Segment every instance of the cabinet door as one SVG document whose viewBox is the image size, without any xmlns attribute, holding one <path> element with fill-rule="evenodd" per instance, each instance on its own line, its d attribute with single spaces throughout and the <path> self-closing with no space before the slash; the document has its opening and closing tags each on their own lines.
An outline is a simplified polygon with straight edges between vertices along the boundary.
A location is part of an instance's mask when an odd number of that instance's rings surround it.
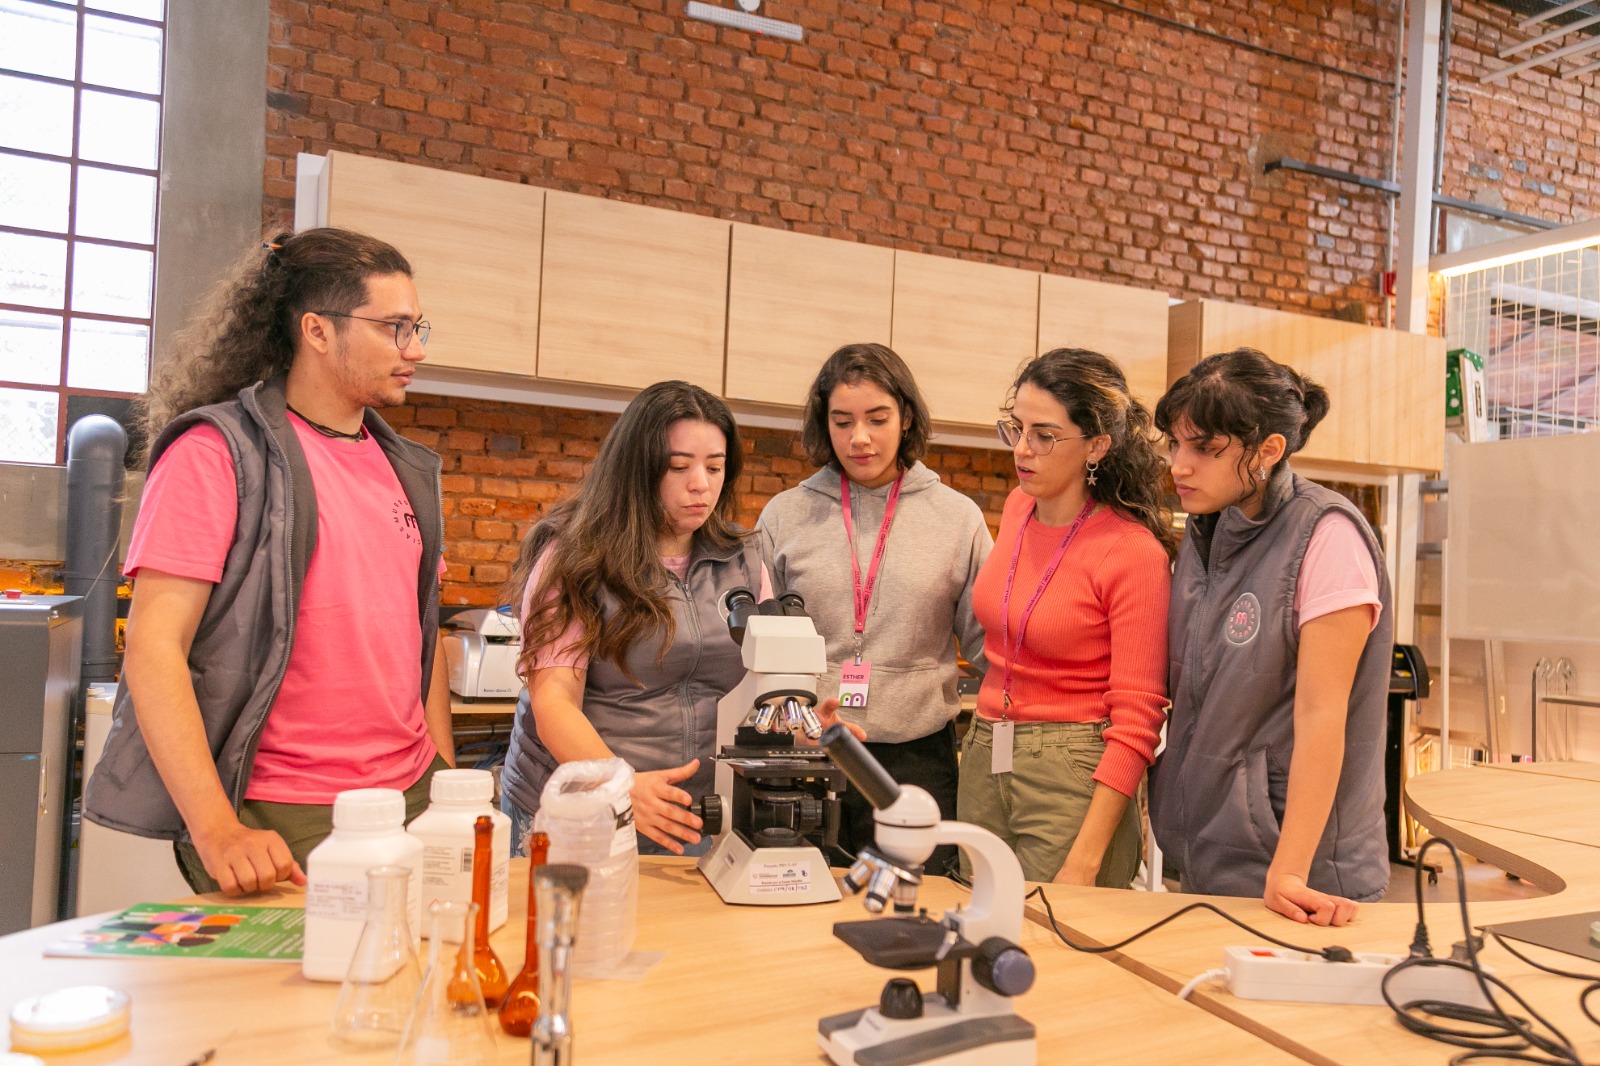
<svg viewBox="0 0 1600 1066">
<path fill-rule="evenodd" d="M 660 380 L 684 379 L 719 394 L 723 386 L 730 222 L 617 201 L 551 191 L 547 194 L 544 249 L 544 280 L 540 321 L 538 375 L 544 378 L 638 389 Z"/>
<path fill-rule="evenodd" d="M 993 424 L 1021 365 L 1034 356 L 1038 335 L 1039 275 L 1033 272 L 925 254 L 896 251 L 892 345 L 912 369 L 935 420 L 980 426 Z"/>
<path fill-rule="evenodd" d="M 545 191 L 537 187 L 332 151 L 326 159 L 322 200 L 328 225 L 361 231 L 393 244 L 411 262 L 423 314 L 433 327 L 425 365 L 530 375 L 535 372 L 540 294 L 540 253 Z"/>
<path fill-rule="evenodd" d="M 1152 409 L 1167 384 L 1167 297 L 1164 293 L 1045 273 L 1040 279 L 1038 352 L 1064 347 L 1089 349 L 1110 357 L 1122 367 L 1133 397 Z"/>
<path fill-rule="evenodd" d="M 739 223 L 733 227 L 729 289 L 726 393 L 727 398 L 798 406 L 826 357 L 846 343 L 890 343 L 895 254 L 892 249 Z"/>
</svg>

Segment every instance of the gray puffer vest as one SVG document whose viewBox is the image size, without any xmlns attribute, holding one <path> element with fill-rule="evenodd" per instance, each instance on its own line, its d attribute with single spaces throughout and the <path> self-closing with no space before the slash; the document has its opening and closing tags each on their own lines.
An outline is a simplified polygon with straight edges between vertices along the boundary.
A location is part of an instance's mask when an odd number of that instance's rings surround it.
<svg viewBox="0 0 1600 1066">
<path fill-rule="evenodd" d="M 1231 506 L 1219 515 L 1193 516 L 1176 565 L 1169 619 L 1169 677 L 1172 707 L 1166 748 L 1151 771 L 1150 814 L 1159 845 L 1180 871 L 1184 891 L 1228 895 L 1260 895 L 1280 836 L 1294 736 L 1294 704 L 1299 636 L 1295 626 L 1294 600 L 1300 568 L 1314 528 L 1323 515 L 1336 511 L 1349 515 L 1366 542 L 1378 572 L 1382 613 L 1359 659 L 1349 701 L 1343 762 L 1335 800 L 1308 876 L 1309 887 L 1362 902 L 1382 897 L 1389 877 L 1383 808 L 1387 686 L 1392 652 L 1392 612 L 1381 547 L 1364 517 L 1342 496 L 1294 475 L 1282 463 L 1269 482 L 1263 513 L 1253 521 Z"/>
<path fill-rule="evenodd" d="M 196 631 L 188 661 L 208 743 L 221 782 L 237 811 L 249 780 L 259 737 L 288 666 L 304 579 L 316 541 L 317 503 L 306 459 L 286 414 L 285 379 L 280 376 L 242 390 L 236 400 L 193 410 L 170 423 L 150 449 L 150 467 L 183 431 L 203 421 L 216 427 L 228 442 L 237 478 L 238 508 L 234 539 Z M 149 838 L 186 839 L 186 828 L 148 752 L 125 681 L 118 686 L 113 721 L 100 761 L 86 787 L 83 815 L 100 824 Z M 421 695 L 427 701 L 438 623 L 438 570 L 442 547 L 441 463 L 435 453 L 398 435 L 370 408 L 363 424 L 387 456 L 417 518 L 423 545 L 417 585 L 418 620 L 422 634 Z"/>
<path fill-rule="evenodd" d="M 696 801 L 713 790 L 717 702 L 743 678 L 742 653 L 729 634 L 721 607 L 724 594 L 741 586 L 759 593 L 763 567 L 754 538 L 724 551 L 707 551 L 696 545 L 685 580 L 671 579 L 667 591 L 675 622 L 673 639 L 662 659 L 659 638 L 650 635 L 635 642 L 626 657 L 626 667 L 638 681 L 630 680 L 620 664 L 595 658 L 588 666 L 582 710 L 609 748 L 637 772 L 668 769 L 701 759 L 695 775 L 679 785 Z M 559 763 L 540 740 L 526 688 L 519 700 L 501 786 L 520 810 L 533 814 L 538 810 L 544 785 Z M 609 597 L 602 607 L 602 618 L 610 617 L 617 607 Z"/>
</svg>

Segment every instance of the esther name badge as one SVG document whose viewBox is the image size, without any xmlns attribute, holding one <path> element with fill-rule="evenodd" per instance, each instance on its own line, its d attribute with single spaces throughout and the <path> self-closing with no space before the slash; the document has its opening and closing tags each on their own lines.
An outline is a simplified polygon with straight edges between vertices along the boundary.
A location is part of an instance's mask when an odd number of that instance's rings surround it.
<svg viewBox="0 0 1600 1066">
<path fill-rule="evenodd" d="M 870 663 L 864 662 L 860 663 L 846 662 L 842 668 L 838 697 L 843 708 L 864 709 L 867 705 L 871 667 Z"/>
</svg>

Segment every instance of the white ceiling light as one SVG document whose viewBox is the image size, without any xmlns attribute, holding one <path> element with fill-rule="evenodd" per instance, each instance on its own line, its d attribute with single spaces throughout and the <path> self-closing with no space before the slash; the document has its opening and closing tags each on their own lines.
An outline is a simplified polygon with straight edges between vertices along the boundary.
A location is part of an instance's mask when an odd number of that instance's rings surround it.
<svg viewBox="0 0 1600 1066">
<path fill-rule="evenodd" d="M 768 18 L 752 13 L 760 6 L 761 0 L 738 0 L 741 12 L 693 0 L 686 4 L 685 14 L 689 18 L 781 39 L 798 42 L 803 40 L 803 28 L 797 24 Z"/>
</svg>

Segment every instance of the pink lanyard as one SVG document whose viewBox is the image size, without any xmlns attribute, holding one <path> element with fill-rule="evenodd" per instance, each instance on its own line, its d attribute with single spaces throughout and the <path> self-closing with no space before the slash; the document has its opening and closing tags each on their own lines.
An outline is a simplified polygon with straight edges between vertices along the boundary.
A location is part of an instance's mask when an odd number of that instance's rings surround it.
<svg viewBox="0 0 1600 1066">
<path fill-rule="evenodd" d="M 1029 524 L 1033 519 L 1034 509 L 1031 505 L 1018 533 L 1002 598 L 1002 645 L 1006 656 L 1002 679 L 1002 718 L 1011 706 L 1010 690 L 1013 664 L 1022 644 L 1031 615 L 1062 560 L 1068 547 L 1093 511 L 1097 503 L 1090 498 L 1067 530 L 1042 575 L 1038 586 L 1024 607 L 1018 626 L 1018 631 L 1015 645 L 1011 643 L 1009 606 L 1025 534 Z"/>
<path fill-rule="evenodd" d="M 852 519 L 848 476 L 841 473 L 841 501 L 844 523 L 848 538 L 853 570 L 853 595 L 855 618 L 854 630 L 855 636 L 854 654 L 858 665 L 861 660 L 863 636 L 872 595 L 899 497 L 903 476 L 897 477 L 889 493 L 882 522 L 871 560 L 865 584 L 862 582 L 860 566 L 855 547 L 854 530 Z"/>
</svg>

